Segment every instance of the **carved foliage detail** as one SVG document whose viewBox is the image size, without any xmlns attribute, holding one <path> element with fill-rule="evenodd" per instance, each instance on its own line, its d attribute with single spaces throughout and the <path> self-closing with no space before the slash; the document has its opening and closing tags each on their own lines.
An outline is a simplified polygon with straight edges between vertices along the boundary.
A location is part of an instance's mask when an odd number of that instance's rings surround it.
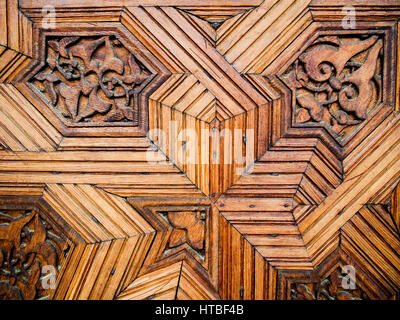
<svg viewBox="0 0 400 320">
<path fill-rule="evenodd" d="M 83 37 L 71 37 L 51 38 L 47 40 L 47 54 L 46 65 L 30 80 L 34 87 L 39 90 L 46 99 L 68 123 L 77 124 L 96 124 L 109 125 L 116 122 L 122 124 L 137 124 L 138 112 L 138 98 L 136 93 L 151 79 L 151 74 L 120 41 L 113 36 Z"/>
<path fill-rule="evenodd" d="M 172 232 L 169 238 L 166 251 L 180 246 L 186 244 L 199 254 L 203 256 L 204 255 L 205 241 L 205 222 L 207 215 L 205 211 L 174 211 L 163 213 L 162 214 L 173 228 Z"/>
<path fill-rule="evenodd" d="M 361 300 L 368 299 L 368 296 L 358 287 L 355 289 L 342 289 L 342 281 L 343 277 L 339 268 L 337 268 L 325 279 L 318 283 L 292 283 L 291 286 L 291 292 L 290 292 L 292 300 Z"/>
<path fill-rule="evenodd" d="M 51 266 L 58 272 L 69 250 L 69 245 L 61 235 L 57 235 L 53 228 L 44 220 L 40 217 L 39 213 L 34 210 L 20 211 L 0 211 L 0 300 L 29 300 L 33 299 L 46 298 L 48 294 L 46 290 L 42 285 L 41 276 L 43 266 Z"/>
<path fill-rule="evenodd" d="M 296 92 L 295 123 L 300 124 L 307 124 L 312 123 L 326 126 L 341 139 L 345 138 L 358 125 L 368 118 L 368 114 L 375 108 L 382 99 L 382 67 L 383 61 L 382 54 L 383 42 L 380 36 L 375 35 L 369 36 L 346 35 L 333 36 L 321 36 L 312 43 L 290 67 L 283 76 L 290 87 L 294 88 Z"/>
</svg>

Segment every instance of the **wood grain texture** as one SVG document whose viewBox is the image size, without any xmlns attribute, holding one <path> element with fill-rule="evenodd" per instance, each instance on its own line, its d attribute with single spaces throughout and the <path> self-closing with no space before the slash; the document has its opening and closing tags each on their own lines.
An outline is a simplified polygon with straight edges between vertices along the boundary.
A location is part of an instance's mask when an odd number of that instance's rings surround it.
<svg viewBox="0 0 400 320">
<path fill-rule="evenodd" d="M 242 299 L 251 300 L 271 300 L 275 298 L 276 294 L 276 269 L 267 262 L 254 246 L 250 244 L 242 234 L 231 224 L 224 218 L 224 217 L 220 217 L 220 239 L 221 253 L 219 263 L 220 267 L 219 284 L 219 292 L 222 299 L 238 300 Z"/>
<path fill-rule="evenodd" d="M 0 3 L 0 24 L 1 28 L 0 35 L 0 82 L 10 82 L 25 66 L 31 62 L 33 48 L 32 39 L 33 33 L 31 20 L 18 9 L 18 0 L 5 0 Z"/>
<path fill-rule="evenodd" d="M 182 0 L 57 1 L 1 0 L 0 5 L 0 221 L 0 298 L 51 299 L 309 299 L 400 299 L 400 125 L 400 61 L 399 46 L 400 6 L 397 0 L 264 0 Z M 30 285 L 24 286 L 19 276 L 7 277 L 13 247 L 34 257 L 25 265 Z M 43 290 L 39 280 L 41 263 L 58 267 L 55 289 Z M 352 266 L 356 274 L 356 289 L 341 288 L 346 266 Z M 54 28 L 45 28 L 43 5 L 53 6 L 55 13 Z M 38 259 L 45 242 L 52 246 L 42 260 Z M 355 8 L 355 18 L 342 8 L 349 5 Z M 347 18 L 355 23 L 349 30 L 342 25 Z M 18 240 L 28 241 L 27 250 Z"/>
<path fill-rule="evenodd" d="M 213 300 L 218 299 L 218 295 L 214 292 L 202 284 L 201 281 L 192 270 L 185 262 L 179 262 L 166 267 L 143 276 L 138 277 L 130 286 L 117 297 L 118 300 L 196 300 Z"/>
</svg>

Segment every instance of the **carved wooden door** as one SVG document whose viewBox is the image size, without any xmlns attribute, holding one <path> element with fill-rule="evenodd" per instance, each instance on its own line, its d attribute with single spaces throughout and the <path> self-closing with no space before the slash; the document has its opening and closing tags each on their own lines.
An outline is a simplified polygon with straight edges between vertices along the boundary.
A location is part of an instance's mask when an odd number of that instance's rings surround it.
<svg viewBox="0 0 400 320">
<path fill-rule="evenodd" d="M 199 0 L 120 0 L 0 0 L 0 299 L 399 299 L 400 277 L 400 128 L 399 1 L 391 0 Z"/>
</svg>

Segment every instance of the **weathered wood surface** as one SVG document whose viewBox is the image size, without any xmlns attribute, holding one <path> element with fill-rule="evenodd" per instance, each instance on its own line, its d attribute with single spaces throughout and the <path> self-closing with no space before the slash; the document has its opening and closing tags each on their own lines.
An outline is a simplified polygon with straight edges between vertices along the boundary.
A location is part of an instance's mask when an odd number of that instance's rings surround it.
<svg viewBox="0 0 400 320">
<path fill-rule="evenodd" d="M 400 2 L 395 0 L 263 0 L 139 0 L 86 0 L 0 0 L 0 299 L 400 299 Z M 343 288 L 343 272 L 349 265 L 356 274 L 356 288 Z"/>
</svg>

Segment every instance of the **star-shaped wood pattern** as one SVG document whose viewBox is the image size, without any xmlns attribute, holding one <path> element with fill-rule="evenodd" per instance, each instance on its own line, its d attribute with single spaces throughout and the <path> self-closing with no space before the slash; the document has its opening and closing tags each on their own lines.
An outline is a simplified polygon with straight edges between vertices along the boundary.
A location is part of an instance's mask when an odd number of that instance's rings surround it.
<svg viewBox="0 0 400 320">
<path fill-rule="evenodd" d="M 99 1 L 1 0 L 0 11 L 0 299 L 329 299 L 400 299 L 400 88 L 399 49 L 400 5 L 398 1 L 298 0 L 179 0 Z M 54 286 L 43 290 L 39 277 L 48 264 L 56 269 Z M 24 264 L 23 274 L 15 271 Z M 351 280 L 347 271 L 355 273 Z"/>
</svg>

